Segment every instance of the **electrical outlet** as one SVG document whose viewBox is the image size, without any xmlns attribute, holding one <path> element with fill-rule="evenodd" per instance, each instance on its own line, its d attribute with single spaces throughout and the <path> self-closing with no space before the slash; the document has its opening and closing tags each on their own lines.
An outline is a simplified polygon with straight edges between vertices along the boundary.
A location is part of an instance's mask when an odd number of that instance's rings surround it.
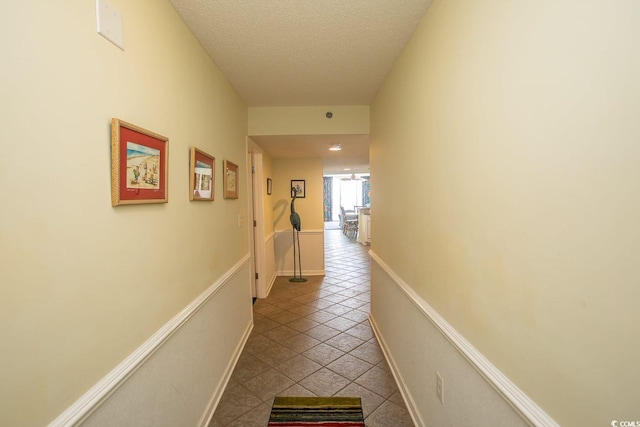
<svg viewBox="0 0 640 427">
<path fill-rule="evenodd" d="M 436 395 L 443 405 L 444 403 L 444 395 L 443 380 L 439 373 L 437 371 L 436 373 Z"/>
</svg>

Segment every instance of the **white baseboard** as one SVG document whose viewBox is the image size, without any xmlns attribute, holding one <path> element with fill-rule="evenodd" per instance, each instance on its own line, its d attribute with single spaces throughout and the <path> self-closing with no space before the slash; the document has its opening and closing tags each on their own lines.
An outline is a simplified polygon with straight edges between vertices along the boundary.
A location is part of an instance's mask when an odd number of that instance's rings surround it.
<svg viewBox="0 0 640 427">
<path fill-rule="evenodd" d="M 254 326 L 252 321 L 248 326 L 243 336 L 241 341 L 235 349 L 233 357 L 226 370 L 223 378 L 212 396 L 198 425 L 200 427 L 207 427 L 211 421 L 212 418 L 226 388 L 243 350 Z"/>
<path fill-rule="evenodd" d="M 48 425 L 52 427 L 64 427 L 77 425 L 87 419 L 143 366 L 161 348 L 188 323 L 190 319 L 194 316 L 220 291 L 224 289 L 226 285 L 243 267 L 247 266 L 250 258 L 247 254 L 197 298 L 169 321 L 137 349 L 54 420 Z"/>
<path fill-rule="evenodd" d="M 400 371 L 390 351 L 390 350 L 381 334 L 375 321 L 371 315 L 368 319 L 372 327 L 372 329 L 388 364 L 404 400 L 411 417 L 414 425 L 421 427 L 426 426 L 420 415 L 412 396 L 407 388 L 406 384 L 400 375 Z"/>
<path fill-rule="evenodd" d="M 412 317 L 412 322 L 421 317 L 426 321 L 420 326 L 426 330 L 435 327 L 436 331 L 450 343 L 450 347 L 463 356 L 460 363 L 468 362 L 479 375 L 479 379 L 489 384 L 497 393 L 498 397 L 502 399 L 518 414 L 525 424 L 543 427 L 559 427 L 557 423 L 458 332 L 387 265 L 374 251 L 370 250 L 369 253 L 373 262 L 384 272 L 386 284 L 392 284 L 400 293 L 380 287 L 380 292 L 395 292 L 393 295 L 404 295 L 404 301 L 399 301 L 405 311 L 414 307 L 417 315 Z M 373 308 L 376 304 L 372 300 L 372 312 L 370 321 L 400 388 L 416 425 L 421 426 L 426 425 L 421 416 L 421 408 L 417 407 L 413 394 L 419 394 L 422 402 L 432 397 L 424 398 L 424 390 L 415 390 L 408 386 L 402 378 L 403 364 L 397 361 L 399 357 L 408 358 L 404 355 L 394 356 L 394 351 L 388 344 L 382 331 L 386 325 L 381 324 L 374 314 Z M 388 301 L 394 297 L 389 293 L 383 303 L 386 310 L 397 311 L 399 307 L 394 306 L 395 302 Z M 388 329 L 409 328 L 414 331 L 416 324 L 409 325 L 392 325 Z M 425 378 L 424 383 L 435 385 L 432 377 Z M 372 294 L 375 300 L 375 291 L 376 286 L 372 276 Z M 380 310 L 380 316 L 384 317 L 385 310 Z M 405 366 L 410 367 L 411 363 L 407 362 Z M 413 375 L 410 371 L 404 375 Z"/>
<path fill-rule="evenodd" d="M 306 270 L 302 271 L 302 277 L 309 276 L 322 276 L 326 275 L 325 270 Z M 291 270 L 282 270 L 284 271 L 279 271 L 277 272 L 277 276 L 293 276 L 295 271 Z M 296 275 L 298 275 L 301 273 L 296 271 Z"/>
<path fill-rule="evenodd" d="M 274 284 L 276 279 L 277 279 L 278 275 L 274 273 L 269 282 L 267 286 L 267 290 L 266 294 L 267 296 L 269 295 Z"/>
</svg>

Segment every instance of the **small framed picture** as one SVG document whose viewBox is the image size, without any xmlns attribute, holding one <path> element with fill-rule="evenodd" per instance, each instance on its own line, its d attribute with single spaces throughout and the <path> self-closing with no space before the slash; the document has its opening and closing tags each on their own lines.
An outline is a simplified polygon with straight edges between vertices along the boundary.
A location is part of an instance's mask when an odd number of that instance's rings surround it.
<svg viewBox="0 0 640 427">
<path fill-rule="evenodd" d="M 271 195 L 272 193 L 272 182 L 271 178 L 267 178 L 267 195 Z"/>
<path fill-rule="evenodd" d="M 190 166 L 190 200 L 194 201 L 213 201 L 215 189 L 215 157 L 214 157 L 195 147 L 191 147 Z"/>
<path fill-rule="evenodd" d="M 306 194 L 305 189 L 305 180 L 291 180 L 291 195 L 292 199 L 294 197 L 294 193 L 296 194 L 296 198 L 305 198 Z"/>
<path fill-rule="evenodd" d="M 235 164 L 225 159 L 223 167 L 223 185 L 224 189 L 223 194 L 224 199 L 238 199 L 238 166 Z"/>
<path fill-rule="evenodd" d="M 111 175 L 112 185 L 112 206 L 131 204 L 168 203 L 168 138 L 113 117 L 111 133 L 112 134 L 111 151 L 112 159 L 111 163 L 112 169 Z"/>
</svg>

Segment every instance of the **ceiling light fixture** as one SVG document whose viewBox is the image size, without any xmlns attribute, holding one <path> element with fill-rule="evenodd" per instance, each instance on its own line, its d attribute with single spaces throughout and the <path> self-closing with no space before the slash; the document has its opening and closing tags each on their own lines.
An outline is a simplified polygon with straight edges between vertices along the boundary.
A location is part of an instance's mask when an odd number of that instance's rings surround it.
<svg viewBox="0 0 640 427">
<path fill-rule="evenodd" d="M 331 151 L 340 151 L 341 149 L 341 145 L 339 144 L 334 144 L 328 149 Z"/>
<path fill-rule="evenodd" d="M 362 178 L 358 177 L 353 173 L 352 173 L 350 177 L 345 177 L 340 180 L 342 181 L 362 181 Z"/>
</svg>

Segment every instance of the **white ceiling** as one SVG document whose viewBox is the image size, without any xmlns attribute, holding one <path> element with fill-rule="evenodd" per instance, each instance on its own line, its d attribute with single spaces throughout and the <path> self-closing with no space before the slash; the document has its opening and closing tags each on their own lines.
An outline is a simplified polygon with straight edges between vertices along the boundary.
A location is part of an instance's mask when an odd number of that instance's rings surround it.
<svg viewBox="0 0 640 427">
<path fill-rule="evenodd" d="M 224 75 L 249 107 L 273 106 L 369 105 L 379 87 L 428 8 L 430 0 L 169 0 Z M 298 150 L 310 149 L 318 140 L 305 144 L 291 137 L 281 139 L 265 138 L 262 142 L 256 141 L 270 154 L 287 152 L 290 156 L 294 147 L 283 151 L 281 140 L 296 145 Z M 344 150 L 340 153 L 346 159 L 351 156 Z M 368 153 L 366 159 L 359 158 L 360 163 L 368 163 Z"/>
<path fill-rule="evenodd" d="M 252 140 L 263 148 L 268 147 L 268 153 L 275 158 L 290 158 L 319 157 L 323 159 L 323 171 L 325 175 L 336 174 L 369 173 L 368 155 L 369 135 L 293 135 L 286 136 L 251 136 Z M 340 143 L 342 151 L 329 151 L 329 147 L 335 143 Z"/>
</svg>

